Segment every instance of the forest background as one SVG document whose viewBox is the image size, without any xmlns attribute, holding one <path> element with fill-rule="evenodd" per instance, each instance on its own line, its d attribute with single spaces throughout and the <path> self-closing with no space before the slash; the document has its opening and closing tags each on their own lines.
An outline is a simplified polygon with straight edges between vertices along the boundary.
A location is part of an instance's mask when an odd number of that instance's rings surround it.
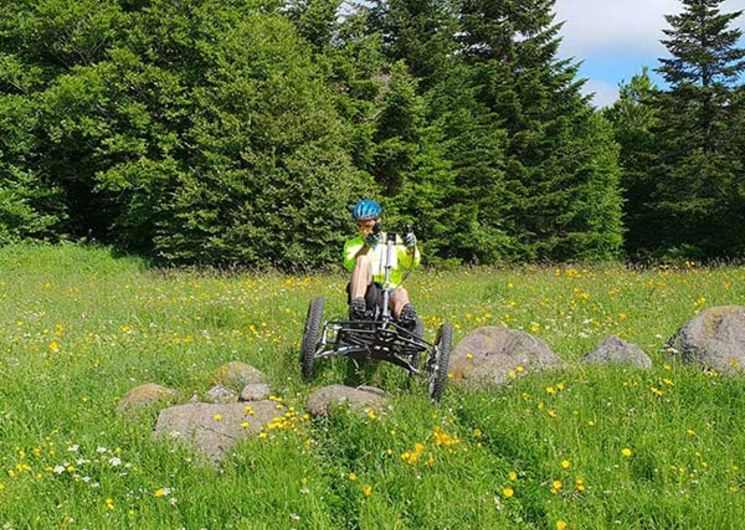
<svg viewBox="0 0 745 530">
<path fill-rule="evenodd" d="M 554 16 L 555 0 L 382 0 L 355 5 L 339 0 L 16 0 L 0 4 L 0 245 L 23 240 L 98 242 L 147 257 L 158 264 L 228 266 L 301 270 L 338 262 L 341 243 L 353 230 L 348 208 L 365 195 L 382 200 L 388 224 L 413 223 L 431 264 L 616 260 L 731 259 L 745 255 L 745 50 L 741 47 L 740 12 L 723 13 L 720 0 L 682 0 L 683 11 L 667 17 L 664 43 L 670 55 L 656 66 L 667 86 L 655 87 L 646 68 L 620 87 L 619 101 L 598 111 L 582 93 L 577 60 L 559 59 L 560 27 Z"/>
</svg>

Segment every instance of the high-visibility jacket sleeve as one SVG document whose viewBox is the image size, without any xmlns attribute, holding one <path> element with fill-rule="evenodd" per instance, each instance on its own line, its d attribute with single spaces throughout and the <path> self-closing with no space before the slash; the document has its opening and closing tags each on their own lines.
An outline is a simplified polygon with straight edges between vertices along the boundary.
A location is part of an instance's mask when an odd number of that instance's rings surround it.
<svg viewBox="0 0 745 530">
<path fill-rule="evenodd" d="M 353 272 L 356 262 L 355 256 L 363 246 L 364 242 L 361 237 L 356 237 L 345 242 L 343 252 L 343 262 L 344 266 L 348 271 Z"/>
<path fill-rule="evenodd" d="M 414 249 L 414 253 L 410 253 L 406 246 L 402 245 L 397 245 L 397 258 L 399 267 L 407 270 L 411 270 L 419 266 L 421 262 L 421 254 L 417 245 Z"/>
</svg>

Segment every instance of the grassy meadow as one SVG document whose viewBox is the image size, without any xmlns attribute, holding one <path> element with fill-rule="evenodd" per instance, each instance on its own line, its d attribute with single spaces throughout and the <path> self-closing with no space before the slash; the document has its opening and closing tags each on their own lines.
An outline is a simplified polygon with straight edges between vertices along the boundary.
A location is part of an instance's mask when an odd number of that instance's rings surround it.
<svg viewBox="0 0 745 530">
<path fill-rule="evenodd" d="M 411 384 L 400 369 L 380 365 L 369 381 L 393 394 L 390 407 L 361 417 L 340 413 L 327 422 L 302 418 L 307 393 L 324 384 L 343 382 L 349 371 L 341 359 L 325 363 L 311 385 L 301 380 L 298 352 L 308 300 L 317 295 L 327 296 L 326 316 L 345 313 L 343 274 L 292 276 L 273 274 L 222 275 L 149 270 L 138 259 L 115 257 L 105 248 L 59 247 L 10 246 L 0 252 L 0 529 L 441 529 L 639 530 L 666 529 L 742 529 L 745 525 L 745 381 L 674 363 L 663 352 L 664 342 L 697 311 L 716 305 L 745 304 L 745 267 L 630 270 L 617 265 L 467 269 L 413 274 L 407 283 L 431 339 L 441 320 L 455 324 L 456 341 L 481 325 L 503 325 L 528 331 L 545 341 L 571 367 L 559 373 L 517 373 L 513 382 L 500 389 L 464 391 L 449 385 L 439 406 L 430 404 L 425 385 Z M 250 363 L 270 375 L 279 414 L 292 410 L 298 419 L 240 446 L 220 469 L 199 465 L 191 452 L 150 438 L 157 412 L 153 409 L 132 423 L 115 415 L 116 402 L 136 385 L 150 381 L 181 390 L 184 401 L 211 388 L 214 370 L 231 359 Z M 582 366 L 575 361 L 612 333 L 641 346 L 655 361 L 652 370 Z"/>
</svg>

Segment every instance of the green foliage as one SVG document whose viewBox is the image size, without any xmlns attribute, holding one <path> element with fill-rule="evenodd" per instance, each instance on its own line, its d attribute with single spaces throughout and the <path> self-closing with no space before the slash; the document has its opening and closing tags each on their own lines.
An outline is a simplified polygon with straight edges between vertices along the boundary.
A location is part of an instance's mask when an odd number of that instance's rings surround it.
<svg viewBox="0 0 745 530">
<path fill-rule="evenodd" d="M 464 30 L 461 38 L 469 62 L 475 73 L 480 89 L 476 97 L 498 117 L 507 134 L 505 150 L 505 185 L 503 217 L 510 220 L 518 255 L 529 259 L 564 260 L 574 258 L 605 260 L 617 257 L 621 241 L 621 202 L 619 197 L 617 155 L 613 139 L 579 92 L 582 82 L 576 80 L 577 66 L 556 58 L 560 40 L 557 36 L 560 25 L 553 25 L 553 1 L 539 0 L 527 6 L 480 1 L 463 2 Z"/>
<path fill-rule="evenodd" d="M 634 75 L 628 83 L 622 82 L 619 87 L 619 99 L 609 108 L 604 111 L 604 115 L 612 125 L 615 138 L 620 147 L 621 183 L 625 200 L 624 215 L 624 224 L 627 230 L 625 243 L 627 254 L 636 255 L 640 247 L 654 245 L 656 238 L 654 215 L 649 206 L 656 189 L 656 183 L 651 169 L 657 156 L 657 140 L 653 131 L 659 122 L 658 111 L 655 105 L 655 95 L 658 89 L 653 83 L 649 75 L 648 69 L 644 68 L 640 74 Z"/>
<path fill-rule="evenodd" d="M 745 158 L 742 88 L 735 85 L 745 67 L 745 51 L 736 46 L 742 32 L 729 28 L 740 13 L 721 14 L 716 0 L 684 0 L 684 12 L 670 17 L 665 43 L 673 55 L 659 67 L 672 89 L 663 93 L 652 86 L 646 71 L 621 87 L 620 101 L 601 116 L 582 95 L 577 63 L 558 59 L 560 25 L 553 21 L 554 0 L 532 0 L 520 3 L 479 0 L 382 0 L 356 5 L 335 0 L 83 0 L 21 0 L 0 5 L 0 147 L 1 241 L 68 238 L 101 241 L 164 263 L 303 268 L 338 262 L 339 244 L 349 233 L 348 206 L 365 195 L 382 199 L 390 222 L 414 224 L 431 262 L 491 263 L 515 260 L 604 260 L 618 258 L 625 233 L 627 254 L 635 257 L 686 248 L 701 256 L 738 255 L 744 247 L 745 194 L 741 177 Z"/>
<path fill-rule="evenodd" d="M 313 67 L 303 43 L 297 38 L 288 22 L 276 16 L 253 15 L 239 22 L 212 47 L 204 43 L 205 63 L 212 65 L 206 73 L 207 84 L 195 89 L 191 128 L 185 135 L 190 148 L 187 157 L 189 170 L 179 177 L 177 186 L 161 204 L 165 215 L 157 229 L 156 252 L 168 261 L 210 263 L 246 263 L 258 266 L 274 265 L 289 268 L 317 265 L 334 260 L 348 224 L 346 207 L 364 188 L 364 180 L 354 171 L 343 148 L 343 126 L 330 103 L 329 92 Z"/>
<path fill-rule="evenodd" d="M 720 0 L 683 0 L 683 13 L 666 17 L 670 26 L 663 41 L 672 57 L 661 60 L 658 70 L 670 85 L 669 91 L 659 91 L 652 87 L 645 72 L 626 87 L 622 87 L 621 98 L 608 115 L 614 123 L 617 138 L 621 144 L 624 170 L 623 184 L 627 194 L 628 250 L 633 255 L 678 255 L 699 258 L 742 255 L 743 211 L 745 204 L 742 192 L 743 156 L 742 109 L 735 83 L 745 68 L 745 49 L 736 46 L 742 34 L 741 30 L 729 28 L 741 13 L 720 13 Z"/>
<path fill-rule="evenodd" d="M 393 61 L 404 61 L 413 76 L 417 79 L 422 90 L 427 90 L 447 75 L 453 61 L 452 56 L 457 50 L 456 36 L 458 28 L 456 4 L 451 0 L 375 0 L 371 9 L 372 27 L 384 35 L 384 49 L 388 57 Z"/>
<path fill-rule="evenodd" d="M 31 132 L 36 126 L 37 118 L 33 110 L 33 104 L 23 97 L 16 95 L 0 95 L 0 245 L 29 238 L 54 240 L 58 238 L 61 225 L 65 217 L 64 210 L 60 207 L 61 191 L 41 175 L 37 165 L 39 156 Z"/>
</svg>

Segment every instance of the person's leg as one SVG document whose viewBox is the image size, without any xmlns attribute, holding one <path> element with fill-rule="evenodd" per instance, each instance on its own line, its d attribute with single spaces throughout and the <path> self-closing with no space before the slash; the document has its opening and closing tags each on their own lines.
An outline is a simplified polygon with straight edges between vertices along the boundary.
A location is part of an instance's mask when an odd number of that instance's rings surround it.
<svg viewBox="0 0 745 530">
<path fill-rule="evenodd" d="M 395 290 L 390 299 L 390 305 L 394 318 L 402 324 L 413 328 L 416 322 L 417 314 L 415 308 L 410 302 L 408 292 L 405 288 L 401 287 Z"/>
<path fill-rule="evenodd" d="M 372 282 L 372 268 L 369 257 L 366 255 L 361 255 L 356 258 L 356 264 L 352 274 L 350 290 L 352 300 L 365 297 L 368 287 Z"/>
<path fill-rule="evenodd" d="M 356 264 L 354 269 L 349 287 L 350 299 L 350 318 L 355 318 L 359 319 L 364 318 L 367 307 L 365 297 L 369 286 L 372 282 L 372 267 L 368 255 L 361 255 L 356 258 Z"/>
</svg>

